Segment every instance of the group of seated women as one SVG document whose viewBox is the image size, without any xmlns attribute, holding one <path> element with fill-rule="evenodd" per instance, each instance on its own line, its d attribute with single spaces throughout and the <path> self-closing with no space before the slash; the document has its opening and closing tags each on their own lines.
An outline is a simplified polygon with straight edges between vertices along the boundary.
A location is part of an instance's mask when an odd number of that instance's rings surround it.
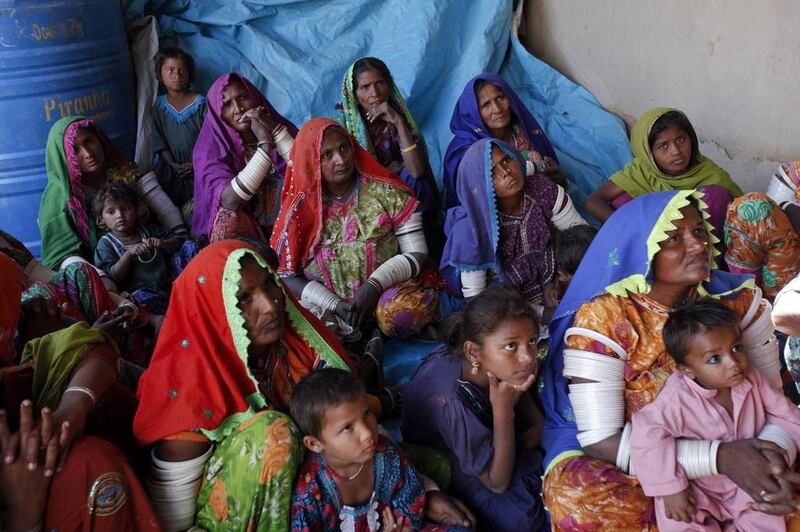
<svg viewBox="0 0 800 532">
<path fill-rule="evenodd" d="M 298 128 L 274 109 L 262 93 L 240 73 L 224 73 L 203 97 L 191 90 L 195 62 L 185 51 L 168 47 L 155 56 L 155 68 L 163 90 L 153 109 L 154 172 L 143 172 L 118 152 L 96 123 L 81 117 L 63 118 L 51 128 L 46 151 L 48 182 L 40 208 L 41 263 L 11 235 L 0 231 L 0 295 L 5 310 L 0 321 L 0 493 L 7 530 L 418 530 L 718 530 L 729 525 L 743 530 L 796 525 L 800 413 L 786 400 L 770 305 L 782 289 L 780 323 L 789 333 L 800 332 L 792 302 L 800 252 L 795 199 L 743 192 L 723 169 L 700 154 L 697 133 L 682 111 L 662 107 L 644 114 L 630 134 L 634 159 L 589 196 L 585 208 L 602 226 L 598 232 L 577 212 L 555 149 L 527 107 L 501 77 L 485 72 L 470 80 L 455 105 L 442 176 L 430 164 L 424 137 L 385 63 L 375 58 L 360 58 L 344 73 L 341 100 L 331 107 L 335 119 L 313 118 Z M 434 337 L 440 341 L 414 371 L 403 392 L 384 386 L 382 340 Z M 669 413 L 661 388 L 706 405 L 668 434 L 644 425 Z M 399 411 L 402 443 L 379 432 L 378 423 Z M 800 374 L 799 360 L 789 340 L 788 375 Z M 800 182 L 792 165 L 781 171 L 790 190 Z M 666 467 L 644 458 L 663 448 Z"/>
</svg>

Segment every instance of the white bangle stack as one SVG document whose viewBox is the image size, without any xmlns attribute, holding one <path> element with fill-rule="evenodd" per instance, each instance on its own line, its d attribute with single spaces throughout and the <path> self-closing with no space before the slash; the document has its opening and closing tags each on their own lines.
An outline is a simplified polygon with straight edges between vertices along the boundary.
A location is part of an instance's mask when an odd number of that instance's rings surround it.
<svg viewBox="0 0 800 532">
<path fill-rule="evenodd" d="M 781 388 L 779 346 L 774 334 L 774 326 L 771 319 L 772 307 L 768 301 L 759 298 L 754 301 L 742 322 L 742 345 L 746 350 L 750 364 L 754 369 L 758 370 L 773 387 Z M 761 306 L 762 300 L 764 307 L 760 315 L 756 319 L 751 318 Z"/>
<path fill-rule="evenodd" d="M 395 233 L 401 253 L 428 253 L 428 247 L 424 232 L 423 218 L 421 212 L 414 212 L 405 223 L 396 229 Z"/>
<path fill-rule="evenodd" d="M 631 475 L 634 475 L 630 452 L 630 442 L 632 426 L 631 422 L 626 422 L 623 429 L 616 459 L 616 464 L 619 469 Z"/>
<path fill-rule="evenodd" d="M 155 510 L 165 530 L 169 532 L 189 529 L 194 524 L 195 520 L 197 492 L 202 481 L 202 474 L 206 463 L 212 455 L 213 451 L 212 445 L 205 454 L 193 459 L 179 462 L 172 462 L 160 460 L 152 452 L 152 463 L 150 476 L 147 480 L 147 487 Z"/>
<path fill-rule="evenodd" d="M 420 269 L 419 265 L 413 255 L 400 254 L 392 257 L 379 266 L 368 279 L 377 283 L 376 288 L 380 288 L 381 293 L 387 289 L 395 285 L 410 279 L 419 273 Z"/>
<path fill-rule="evenodd" d="M 285 161 L 289 161 L 290 157 L 290 152 L 294 142 L 294 140 L 284 125 L 279 124 L 273 131 L 272 134 L 278 152 Z"/>
<path fill-rule="evenodd" d="M 577 211 L 571 198 L 560 185 L 556 185 L 558 192 L 557 198 L 555 204 L 555 208 L 562 207 L 558 212 L 552 212 L 551 221 L 556 228 L 561 231 L 565 230 L 577 225 L 587 225 L 587 223 Z"/>
<path fill-rule="evenodd" d="M 460 271 L 460 276 L 463 298 L 471 298 L 481 293 L 485 290 L 487 283 L 487 270 L 475 270 L 471 271 Z"/>
<path fill-rule="evenodd" d="M 717 464 L 717 452 L 721 442 L 718 440 L 691 440 L 681 439 L 677 441 L 676 458 L 684 471 L 689 480 L 718 475 Z"/>
<path fill-rule="evenodd" d="M 304 286 L 301 296 L 301 304 L 308 308 L 309 304 L 317 306 L 325 310 L 335 311 L 336 307 L 341 300 L 341 298 L 329 290 L 318 281 L 310 281 Z"/>
<path fill-rule="evenodd" d="M 257 149 L 246 166 L 242 170 L 238 175 L 231 180 L 231 185 L 235 193 L 244 201 L 249 201 L 260 187 L 264 180 L 266 178 L 273 166 L 272 161 L 263 150 Z"/>
<path fill-rule="evenodd" d="M 796 460 L 798 450 L 796 445 L 791 436 L 785 431 L 777 425 L 770 423 L 766 423 L 759 434 L 757 436 L 758 439 L 766 441 L 771 441 L 786 451 L 789 458 L 789 465 L 791 466 Z"/>
</svg>

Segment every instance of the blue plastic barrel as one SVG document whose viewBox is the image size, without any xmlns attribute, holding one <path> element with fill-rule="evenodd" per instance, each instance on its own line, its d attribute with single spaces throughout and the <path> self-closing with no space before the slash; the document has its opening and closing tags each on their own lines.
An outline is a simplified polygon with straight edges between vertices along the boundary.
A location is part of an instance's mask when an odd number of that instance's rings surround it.
<svg viewBox="0 0 800 532">
<path fill-rule="evenodd" d="M 0 0 L 0 227 L 23 241 L 36 256 L 40 256 L 41 241 L 37 221 L 40 199 L 47 181 L 45 162 L 46 139 L 52 124 L 62 117 L 81 114 L 95 120 L 123 153 L 133 156 L 136 134 L 136 110 L 134 77 L 119 0 Z"/>
</svg>

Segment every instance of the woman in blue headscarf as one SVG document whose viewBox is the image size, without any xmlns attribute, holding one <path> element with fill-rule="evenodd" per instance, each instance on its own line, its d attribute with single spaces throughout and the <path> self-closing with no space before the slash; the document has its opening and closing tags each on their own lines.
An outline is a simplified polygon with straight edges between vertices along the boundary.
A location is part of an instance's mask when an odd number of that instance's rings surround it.
<svg viewBox="0 0 800 532">
<path fill-rule="evenodd" d="M 467 149 L 478 140 L 488 138 L 501 140 L 512 146 L 523 155 L 525 162 L 525 175 L 546 174 L 562 185 L 567 185 L 559 166 L 555 151 L 542 129 L 520 99 L 501 76 L 490 73 L 482 73 L 468 82 L 457 103 L 451 118 L 450 129 L 455 136 L 448 146 L 444 161 L 444 181 L 447 209 L 459 203 L 456 184 L 459 165 Z"/>
<path fill-rule="evenodd" d="M 555 310 L 558 291 L 553 281 L 555 276 L 554 229 L 563 230 L 585 222 L 575 210 L 571 200 L 562 187 L 541 175 L 524 176 L 525 161 L 522 155 L 507 143 L 494 139 L 481 139 L 468 148 L 460 164 L 456 189 L 459 204 L 448 211 L 444 230 L 448 236 L 440 267 L 442 273 L 450 288 L 455 294 L 468 298 L 479 294 L 488 284 L 499 281 L 514 285 L 527 301 Z"/>
<path fill-rule="evenodd" d="M 546 451 L 543 495 L 554 530 L 614 529 L 656 530 L 653 500 L 645 496 L 636 477 L 629 474 L 630 416 L 654 399 L 675 367 L 662 342 L 661 331 L 671 309 L 701 295 L 717 298 L 739 315 L 743 342 L 751 365 L 762 372 L 773 385 L 780 386 L 778 354 L 767 306 L 751 277 L 716 271 L 714 261 L 716 237 L 711 234 L 701 194 L 691 190 L 644 194 L 619 209 L 606 222 L 590 246 L 550 324 L 551 344 L 541 375 L 539 393 L 545 415 L 543 442 Z M 780 449 L 762 433 L 755 439 L 714 444 L 704 441 L 691 441 L 689 451 L 700 476 L 724 474 L 754 498 L 758 508 L 771 513 L 792 513 L 792 483 L 800 478 L 789 471 Z M 687 455 L 678 451 L 678 461 L 686 467 Z M 775 481 L 772 466 L 781 472 Z"/>
</svg>

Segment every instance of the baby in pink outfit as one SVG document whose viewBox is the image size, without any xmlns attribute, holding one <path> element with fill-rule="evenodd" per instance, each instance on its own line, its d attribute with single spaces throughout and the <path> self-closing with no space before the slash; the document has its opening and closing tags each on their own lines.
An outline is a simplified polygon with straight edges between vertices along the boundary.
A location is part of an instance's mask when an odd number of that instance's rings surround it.
<svg viewBox="0 0 800 532">
<path fill-rule="evenodd" d="M 757 437 L 767 423 L 777 426 L 790 436 L 796 446 L 800 441 L 800 411 L 780 391 L 773 388 L 758 371 L 748 368 L 747 354 L 742 347 L 736 316 L 724 306 L 712 300 L 700 300 L 672 313 L 663 330 L 665 345 L 678 366 L 654 401 L 633 415 L 630 449 L 632 469 L 639 479 L 645 494 L 654 498 L 659 531 L 680 530 L 785 530 L 785 518 L 749 509 L 754 499 L 724 475 L 715 475 L 689 480 L 685 470 L 677 461 L 677 443 L 678 439 L 733 441 Z"/>
</svg>

